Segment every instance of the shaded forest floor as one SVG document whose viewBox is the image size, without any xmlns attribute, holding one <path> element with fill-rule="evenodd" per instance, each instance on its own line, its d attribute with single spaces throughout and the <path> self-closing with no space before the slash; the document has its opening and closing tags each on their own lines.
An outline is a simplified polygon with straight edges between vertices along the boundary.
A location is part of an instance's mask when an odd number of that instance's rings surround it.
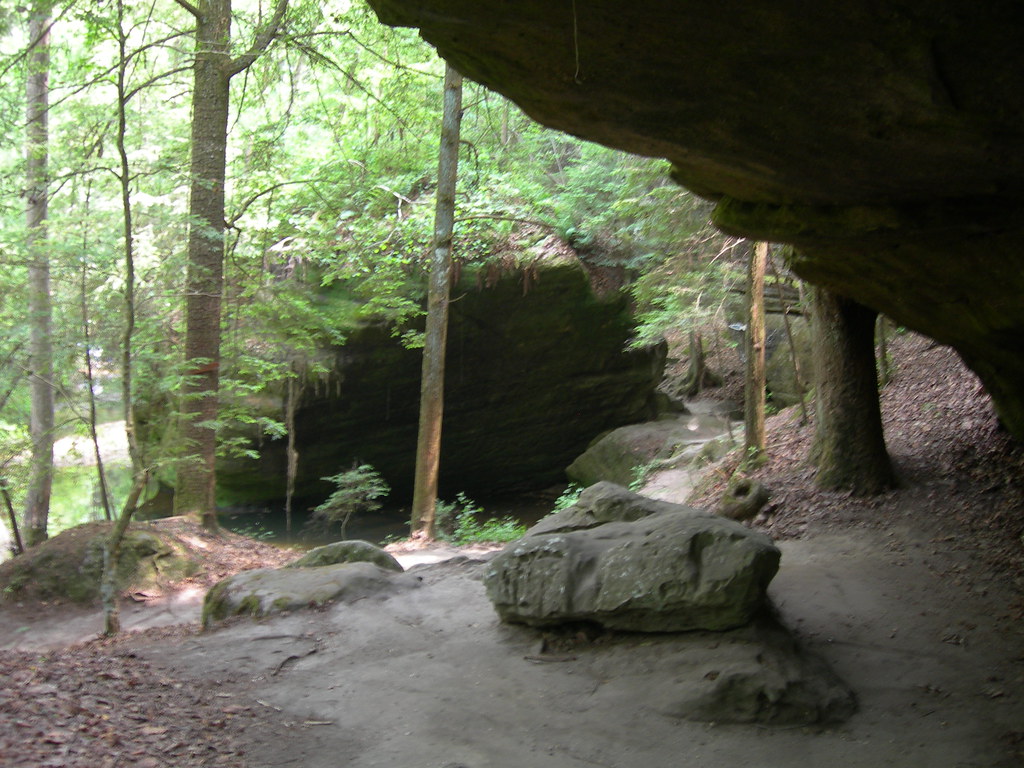
<svg viewBox="0 0 1024 768">
<path fill-rule="evenodd" d="M 757 523 L 782 542 L 784 557 L 775 597 L 786 617 L 848 677 L 863 665 L 863 714 L 847 731 L 769 736 L 746 729 L 720 730 L 729 743 L 718 743 L 707 729 L 658 737 L 658 719 L 612 702 L 593 732 L 575 724 L 546 747 L 524 708 L 505 710 L 490 737 L 451 723 L 432 740 L 417 729 L 417 713 L 459 716 L 460 688 L 473 685 L 445 666 L 455 689 L 429 689 L 385 677 L 385 669 L 423 617 L 402 620 L 415 606 L 359 605 L 363 622 L 403 623 L 399 633 L 374 639 L 369 665 L 353 666 L 354 651 L 329 648 L 346 633 L 374 634 L 375 626 L 357 630 L 329 611 L 275 620 L 252 628 L 245 622 L 202 634 L 194 624 L 166 627 L 48 652 L 0 651 L 0 764 L 7 766 L 154 767 L 375 764 L 438 766 L 501 766 L 501 757 L 430 759 L 435 740 L 448 738 L 453 756 L 482 739 L 478 755 L 516 748 L 537 752 L 518 763 L 548 766 L 674 764 L 686 754 L 704 764 L 739 764 L 728 749 L 764 749 L 761 766 L 818 764 L 815 759 L 850 765 L 957 766 L 1024 765 L 1024 728 L 1007 728 L 1004 706 L 1019 710 L 1024 666 L 1019 639 L 1024 607 L 1024 452 L 1000 431 L 987 397 L 953 352 L 908 334 L 894 343 L 895 379 L 884 389 L 883 408 L 888 443 L 902 487 L 868 500 L 817 491 L 804 460 L 812 431 L 794 408 L 769 419 L 770 462 L 756 473 L 773 492 L 764 518 Z M 462 622 L 479 582 L 453 572 L 424 571 L 444 599 L 440 624 L 460 634 L 456 657 L 461 672 L 501 667 L 493 646 L 496 621 L 485 607 Z M 355 686 L 361 675 L 381 691 L 358 702 L 382 723 L 371 734 L 337 733 L 334 710 L 325 714 L 303 703 L 311 692 Z M 580 682 L 565 665 L 549 665 L 543 684 L 553 698 L 552 723 L 579 712 L 579 720 L 603 716 L 592 696 L 559 687 Z M 227 537 L 218 543 L 216 574 L 253 565 L 254 545 Z M 603 730 L 613 737 L 618 727 L 649 734 L 628 759 L 593 747 Z M 61 608 L 25 605 L 14 614 L 0 606 L 1 635 Z M 936 762 L 925 751 L 952 754 L 955 744 L 977 737 L 979 762 Z M 871 682 L 872 648 L 902 643 L 882 650 L 906 654 L 897 673 L 878 663 L 880 682 Z M 729 466 L 713 467 L 698 503 L 714 502 Z M 969 715 L 993 725 L 984 742 L 966 721 Z M 837 593 L 821 592 L 823 575 L 845 581 Z M 329 685 L 323 669 L 302 666 L 328 661 L 340 677 Z M 958 661 L 989 672 L 966 682 Z M 822 634 L 847 634 L 850 656 Z M 273 646 L 277 655 L 258 660 L 252 648 Z M 901 743 L 913 729 L 921 757 Z M 407 677 L 428 674 L 420 658 Z M 919 621 L 922 648 L 909 642 Z M 895 679 L 913 676 L 903 689 Z M 815 557 L 835 561 L 815 566 Z"/>
<path fill-rule="evenodd" d="M 973 555 L 972 565 L 954 578 L 979 582 L 997 578 L 1011 585 L 1019 597 L 1010 608 L 1017 618 L 1024 618 L 1024 447 L 1014 442 L 999 424 L 989 398 L 976 377 L 953 350 L 913 333 L 897 336 L 892 343 L 893 374 L 882 392 L 881 403 L 886 442 L 899 480 L 898 487 L 875 497 L 857 498 L 847 493 L 821 491 L 814 486 L 814 469 L 805 461 L 813 438 L 813 408 L 808 409 L 806 424 L 799 408 L 792 407 L 767 419 L 768 463 L 750 474 L 768 486 L 772 498 L 755 524 L 778 540 L 803 537 L 811 531 L 829 527 L 879 529 L 910 520 L 929 529 L 937 540 L 957 545 Z M 736 459 L 730 457 L 708 473 L 706 482 L 690 500 L 696 506 L 712 506 L 721 494 Z M 742 378 L 735 372 L 726 378 L 729 395 L 742 399 Z"/>
</svg>

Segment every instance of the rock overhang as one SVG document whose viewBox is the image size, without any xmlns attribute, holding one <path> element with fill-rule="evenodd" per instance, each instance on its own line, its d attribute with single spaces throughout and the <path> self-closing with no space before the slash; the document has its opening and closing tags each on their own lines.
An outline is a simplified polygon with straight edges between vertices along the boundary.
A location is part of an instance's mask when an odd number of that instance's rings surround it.
<svg viewBox="0 0 1024 768">
<path fill-rule="evenodd" d="M 1024 8 L 1013 1 L 893 0 L 852 6 L 814 5 L 788 0 L 758 6 L 733 0 L 712 4 L 673 0 L 626 3 L 610 0 L 555 4 L 542 0 L 369 0 L 384 23 L 419 27 L 424 38 L 466 75 L 508 96 L 541 123 L 608 145 L 672 161 L 676 180 L 698 193 L 718 201 L 715 222 L 730 233 L 798 245 L 797 270 L 809 280 L 877 308 L 898 321 L 954 346 L 986 383 L 1008 428 L 1024 436 L 1024 258 L 1019 247 L 1024 229 Z"/>
</svg>

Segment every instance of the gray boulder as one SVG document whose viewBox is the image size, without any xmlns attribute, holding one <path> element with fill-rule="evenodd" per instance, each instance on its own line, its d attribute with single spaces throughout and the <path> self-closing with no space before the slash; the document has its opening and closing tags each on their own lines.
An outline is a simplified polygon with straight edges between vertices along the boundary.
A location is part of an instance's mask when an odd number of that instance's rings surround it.
<svg viewBox="0 0 1024 768">
<path fill-rule="evenodd" d="M 607 682 L 596 695 L 610 698 L 626 709 L 642 708 L 672 718 L 711 723 L 747 723 L 783 727 L 825 725 L 846 720 L 856 709 L 856 696 L 822 659 L 802 648 L 769 610 L 759 613 L 749 625 L 725 632 L 695 632 L 649 636 L 642 644 L 626 635 L 619 641 L 606 643 L 593 652 L 593 664 L 587 672 Z"/>
<path fill-rule="evenodd" d="M 686 509 L 654 513 L 632 522 L 610 522 L 591 529 L 529 536 L 509 546 L 491 561 L 484 577 L 487 594 L 503 621 L 540 626 L 587 620 L 609 628 L 634 631 L 667 632 L 701 629 L 723 630 L 745 625 L 763 603 L 766 588 L 778 569 L 780 553 L 768 537 L 722 517 L 691 514 Z"/>
<path fill-rule="evenodd" d="M 597 440 L 565 470 L 570 479 L 585 486 L 604 480 L 628 486 L 644 467 L 656 462 L 669 460 L 687 446 L 703 443 L 725 431 L 724 421 L 716 418 L 689 415 L 680 417 L 620 427 L 609 432 Z"/>
<path fill-rule="evenodd" d="M 297 609 L 321 606 L 331 602 L 351 602 L 374 595 L 381 595 L 418 586 L 420 581 L 417 577 L 388 570 L 368 562 L 351 562 L 312 568 L 259 569 L 242 572 L 221 581 L 209 590 L 204 600 L 202 622 L 204 627 L 234 616 L 244 615 L 258 617 Z"/>
<path fill-rule="evenodd" d="M 681 663 L 673 685 L 660 688 L 649 704 L 664 714 L 689 720 L 722 723 L 755 723 L 774 726 L 796 726 L 837 723 L 848 719 L 857 708 L 855 695 L 822 659 L 801 649 L 790 633 L 770 615 L 759 616 L 751 625 L 727 634 L 713 649 L 678 659 Z"/>
<path fill-rule="evenodd" d="M 387 570 L 400 572 L 404 570 L 400 563 L 386 551 L 368 542 L 360 540 L 347 540 L 329 544 L 310 550 L 297 560 L 284 567 L 291 568 L 297 568 L 320 567 L 342 563 L 353 562 L 369 562 Z"/>
<path fill-rule="evenodd" d="M 664 501 L 659 501 L 640 495 L 612 482 L 601 481 L 583 490 L 575 504 L 543 518 L 528 531 L 526 536 L 590 529 L 611 522 L 631 522 L 651 515 L 669 512 L 699 516 L 709 516 L 709 512 Z"/>
</svg>

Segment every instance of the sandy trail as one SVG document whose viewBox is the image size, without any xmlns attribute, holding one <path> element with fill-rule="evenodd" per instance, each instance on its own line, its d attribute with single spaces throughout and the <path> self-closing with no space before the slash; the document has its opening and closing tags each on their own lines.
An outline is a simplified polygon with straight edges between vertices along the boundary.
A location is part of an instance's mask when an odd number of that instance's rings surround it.
<svg viewBox="0 0 1024 768">
<path fill-rule="evenodd" d="M 485 565 L 478 561 L 458 561 L 418 568 L 423 586 L 409 592 L 316 612 L 300 612 L 256 623 L 240 622 L 170 646 L 144 647 L 140 654 L 178 676 L 215 679 L 237 700 L 259 700 L 275 721 L 266 732 L 251 734 L 258 745 L 249 758 L 253 768 L 296 765 L 311 768 L 402 766 L 409 768 L 631 768 L 687 765 L 774 768 L 841 765 L 847 768 L 991 768 L 1020 765 L 1013 743 L 1024 728 L 1024 649 L 1019 624 L 1006 617 L 1007 596 L 994 584 L 972 586 L 957 578 L 965 557 L 919 530 L 905 529 L 830 531 L 783 543 L 783 566 L 771 589 L 772 599 L 806 646 L 824 657 L 857 692 L 861 711 L 843 725 L 825 730 L 768 728 L 687 723 L 662 714 L 678 659 L 671 642 L 632 636 L 619 643 L 579 647 L 564 662 L 536 663 L 538 632 L 499 624 L 478 580 Z"/>
</svg>

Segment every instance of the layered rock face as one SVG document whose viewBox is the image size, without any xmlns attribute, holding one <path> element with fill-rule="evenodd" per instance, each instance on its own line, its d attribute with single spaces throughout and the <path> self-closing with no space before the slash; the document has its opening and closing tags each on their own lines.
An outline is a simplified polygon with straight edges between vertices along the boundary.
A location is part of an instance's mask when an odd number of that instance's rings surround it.
<svg viewBox="0 0 1024 768">
<path fill-rule="evenodd" d="M 576 4 L 531 0 L 369 0 L 385 23 L 413 26 L 464 74 L 506 95 L 543 123 L 612 146 L 673 161 L 679 182 L 717 202 L 716 221 L 724 230 L 754 238 L 793 243 L 801 250 L 795 268 L 805 278 L 878 309 L 899 322 L 954 346 L 986 383 L 1008 428 L 1024 437 L 1024 258 L 1019 245 L 1024 234 L 1024 57 L 1020 53 L 1024 6 L 1011 0 L 886 0 L 868 5 L 814 5 L 788 0 L 766 4 L 656 0 L 639 3 L 599 0 Z"/>
<path fill-rule="evenodd" d="M 664 366 L 664 349 L 629 352 L 623 350 L 633 329 L 633 318 L 624 296 L 596 297 L 581 266 L 567 264 L 537 268 L 531 275 L 509 274 L 489 287 L 481 287 L 468 274 L 453 292 L 449 323 L 440 485 L 443 499 L 463 490 L 472 496 L 543 488 L 564 480 L 564 469 L 597 434 L 617 426 L 645 420 Z M 421 351 L 406 349 L 387 328 L 373 326 L 349 334 L 345 347 L 337 349 L 331 385 L 308 389 L 295 418 L 299 457 L 298 498 L 323 499 L 333 488 L 319 479 L 349 468 L 355 460 L 373 465 L 393 487 L 392 499 L 408 494 L 413 479 L 420 393 Z M 222 497 L 238 504 L 256 504 L 284 496 L 285 470 L 284 440 L 263 443 L 258 463 L 224 460 L 218 467 Z"/>
</svg>

